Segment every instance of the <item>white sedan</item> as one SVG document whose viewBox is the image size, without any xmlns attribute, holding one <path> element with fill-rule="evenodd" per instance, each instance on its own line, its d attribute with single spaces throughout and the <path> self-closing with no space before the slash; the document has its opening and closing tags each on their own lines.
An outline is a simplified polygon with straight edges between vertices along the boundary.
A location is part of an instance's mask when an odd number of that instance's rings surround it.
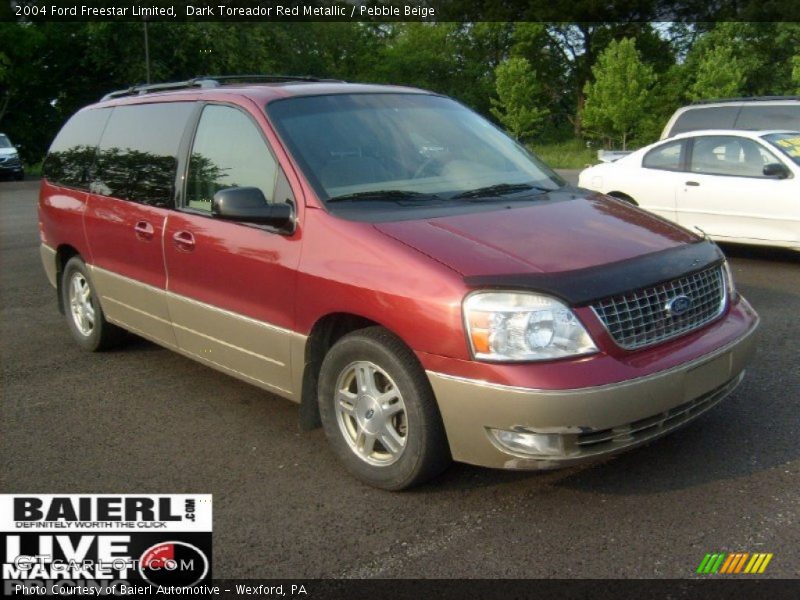
<svg viewBox="0 0 800 600">
<path fill-rule="evenodd" d="M 787 247 L 800 251 L 800 131 L 779 131 L 705 130 L 678 135 L 638 150 L 612 163 L 605 163 L 590 167 L 580 173 L 579 186 L 626 200 L 690 229 L 699 229 L 720 241 Z"/>
</svg>

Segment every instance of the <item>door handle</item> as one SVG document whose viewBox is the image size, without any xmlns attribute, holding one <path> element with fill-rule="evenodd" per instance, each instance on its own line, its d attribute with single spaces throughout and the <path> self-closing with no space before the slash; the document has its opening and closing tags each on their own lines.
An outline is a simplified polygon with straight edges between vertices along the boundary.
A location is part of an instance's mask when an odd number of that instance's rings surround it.
<svg viewBox="0 0 800 600">
<path fill-rule="evenodd" d="M 685 184 L 687 186 L 699 186 L 700 184 L 698 182 L 694 181 L 686 181 Z"/>
<path fill-rule="evenodd" d="M 195 239 L 192 233 L 185 231 L 177 231 L 173 236 L 173 241 L 175 245 L 179 250 L 187 252 L 192 251 L 195 246 Z"/>
<path fill-rule="evenodd" d="M 146 221 L 138 221 L 134 227 L 135 234 L 137 238 L 143 241 L 148 241 L 152 239 L 154 235 L 155 231 L 153 225 Z"/>
</svg>

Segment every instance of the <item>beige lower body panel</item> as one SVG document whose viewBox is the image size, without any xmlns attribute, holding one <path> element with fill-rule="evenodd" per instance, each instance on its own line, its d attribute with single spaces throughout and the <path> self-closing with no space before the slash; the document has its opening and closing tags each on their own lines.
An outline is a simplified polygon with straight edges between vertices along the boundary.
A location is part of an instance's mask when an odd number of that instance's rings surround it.
<svg viewBox="0 0 800 600">
<path fill-rule="evenodd" d="M 138 335 L 235 377 L 292 400 L 300 402 L 306 336 L 150 286 L 96 267 L 90 267 L 93 282 L 98 293 L 103 311 L 109 321 Z M 293 373 L 295 364 L 299 373 Z"/>
<path fill-rule="evenodd" d="M 105 316 L 109 321 L 171 349 L 176 349 L 178 346 L 168 310 L 165 291 L 116 274 L 101 268 L 89 266 L 93 283 L 99 296 L 101 306 Z"/>
<path fill-rule="evenodd" d="M 177 295 L 167 293 L 167 303 L 179 349 L 212 366 L 220 366 L 232 371 L 234 375 L 292 399 L 299 398 L 299 393 L 295 393 L 292 372 L 292 346 L 305 346 L 305 336 Z"/>
<path fill-rule="evenodd" d="M 754 350 L 754 328 L 737 341 L 697 360 L 650 376 L 600 387 L 555 391 L 518 388 L 465 379 L 431 371 L 427 373 L 437 399 L 453 457 L 457 461 L 488 467 L 530 469 L 553 468 L 620 451 L 639 444 L 631 437 L 630 442 L 601 446 L 609 451 L 595 452 L 592 456 L 575 454 L 545 459 L 518 455 L 500 448 L 489 436 L 488 429 L 523 430 L 541 433 L 557 433 L 568 437 L 594 431 L 624 431 L 627 426 L 663 416 L 663 423 L 686 422 L 727 395 L 737 384 Z M 671 421 L 667 417 L 696 400 L 703 399 L 704 404 L 687 410 L 683 421 Z M 663 427 L 651 431 L 667 433 L 672 427 Z M 645 441 L 659 436 L 650 434 Z"/>
<path fill-rule="evenodd" d="M 56 250 L 44 244 L 40 244 L 40 255 L 45 272 L 49 282 L 55 289 L 57 286 L 57 255 Z"/>
</svg>

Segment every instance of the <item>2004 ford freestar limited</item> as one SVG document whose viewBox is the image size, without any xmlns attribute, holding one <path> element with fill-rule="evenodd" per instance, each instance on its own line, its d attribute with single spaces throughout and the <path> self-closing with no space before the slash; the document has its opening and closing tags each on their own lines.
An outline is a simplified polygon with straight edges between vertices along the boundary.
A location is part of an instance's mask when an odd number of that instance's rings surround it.
<svg viewBox="0 0 800 600">
<path fill-rule="evenodd" d="M 758 316 L 736 290 L 723 254 L 712 242 L 624 202 L 573 187 L 487 121 L 447 97 L 413 89 L 262 76 L 259 80 L 206 79 L 120 91 L 74 114 L 55 139 L 44 168 L 39 207 L 42 261 L 74 340 L 88 351 L 119 344 L 126 330 L 296 402 L 305 429 L 322 423 L 332 448 L 350 472 L 372 485 L 397 490 L 429 480 L 454 460 L 497 468 L 532 469 L 560 467 L 629 449 L 668 432 L 712 407 L 738 386 L 751 353 Z"/>
</svg>

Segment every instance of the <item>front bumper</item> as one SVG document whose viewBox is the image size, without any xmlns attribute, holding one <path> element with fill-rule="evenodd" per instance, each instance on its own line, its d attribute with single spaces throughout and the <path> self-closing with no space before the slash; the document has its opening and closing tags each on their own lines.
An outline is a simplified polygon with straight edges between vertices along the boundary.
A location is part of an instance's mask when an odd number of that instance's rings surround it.
<svg viewBox="0 0 800 600">
<path fill-rule="evenodd" d="M 670 369 L 639 378 L 602 386 L 567 390 L 541 390 L 489 383 L 431 371 L 427 373 L 437 399 L 453 457 L 457 461 L 488 467 L 514 469 L 549 469 L 590 461 L 599 457 L 614 454 L 648 442 L 694 419 L 726 397 L 743 378 L 745 367 L 754 352 L 754 334 L 758 324 L 755 320 L 751 327 L 738 339 L 699 358 Z M 536 456 L 515 452 L 501 445 L 490 433 L 490 429 L 560 435 L 563 450 L 558 455 Z"/>
<path fill-rule="evenodd" d="M 23 172 L 23 165 L 19 160 L 15 159 L 5 160 L 0 161 L 0 174 L 18 174 Z"/>
</svg>

